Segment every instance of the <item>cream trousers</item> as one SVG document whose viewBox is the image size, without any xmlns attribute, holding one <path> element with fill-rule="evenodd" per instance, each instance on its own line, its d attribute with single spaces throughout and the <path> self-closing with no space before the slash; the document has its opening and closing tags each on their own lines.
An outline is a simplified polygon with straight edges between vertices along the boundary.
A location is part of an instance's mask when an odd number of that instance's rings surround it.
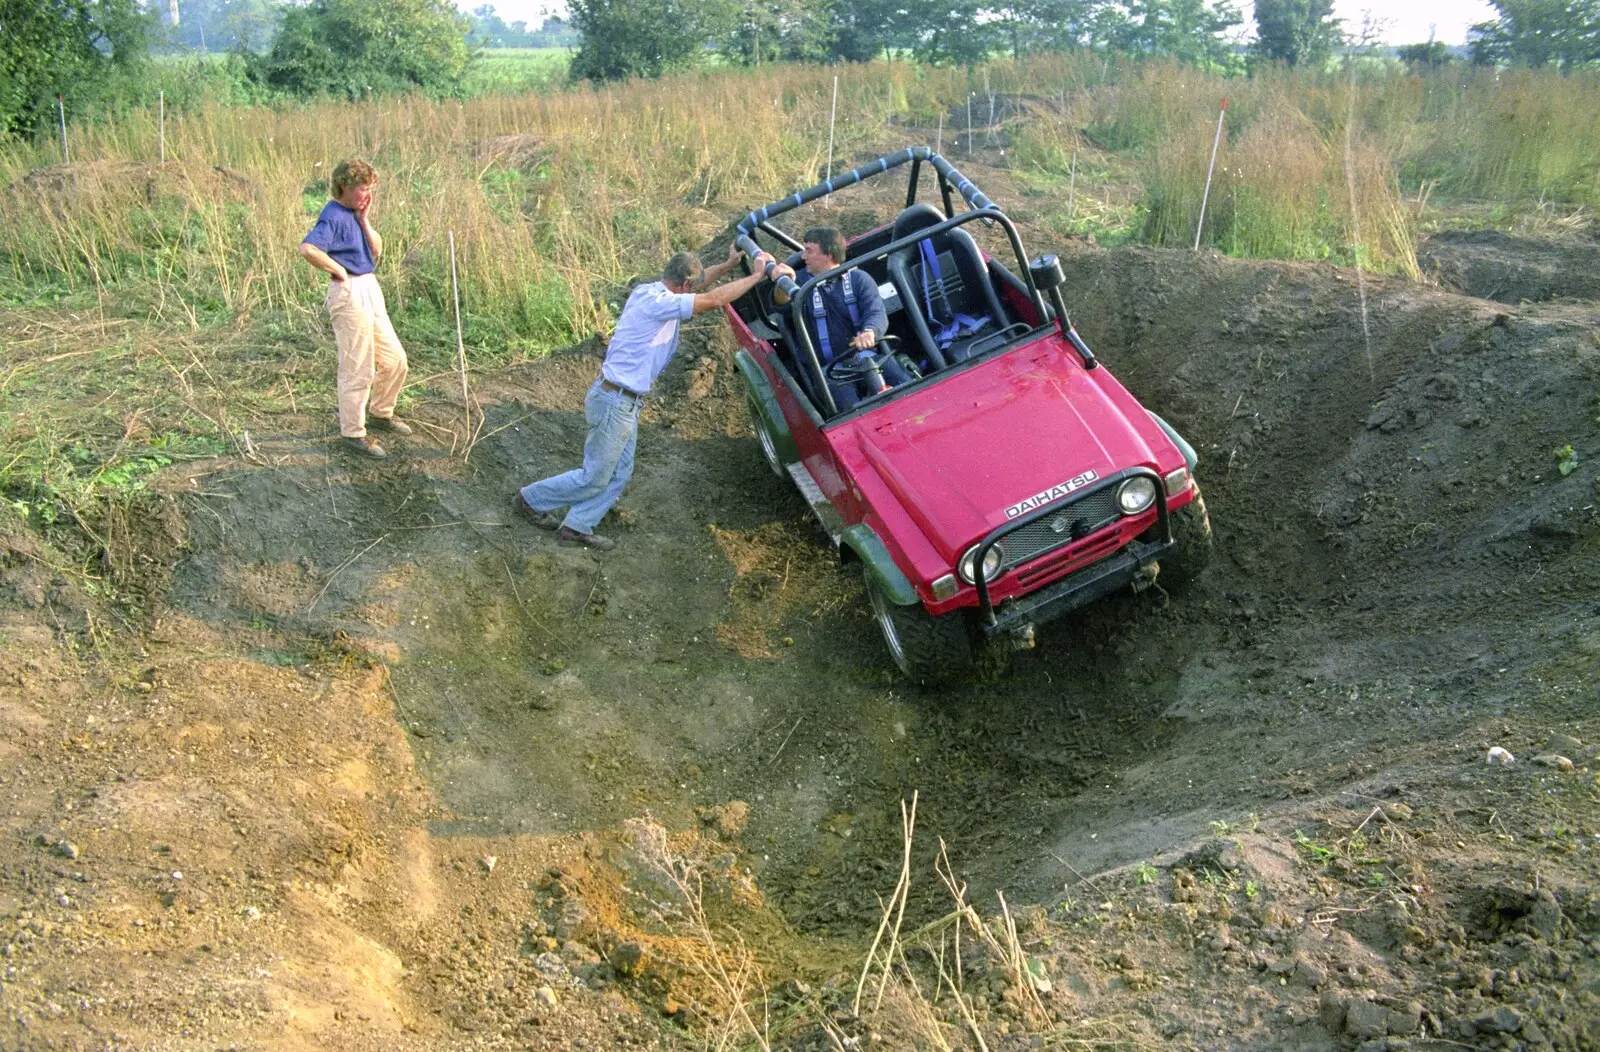
<svg viewBox="0 0 1600 1052">
<path fill-rule="evenodd" d="M 370 274 L 330 282 L 325 302 L 331 319 L 337 346 L 337 396 L 341 435 L 358 439 L 366 434 L 366 412 L 384 419 L 392 416 L 407 373 L 407 358 L 387 314 L 384 298 L 375 276 Z"/>
</svg>

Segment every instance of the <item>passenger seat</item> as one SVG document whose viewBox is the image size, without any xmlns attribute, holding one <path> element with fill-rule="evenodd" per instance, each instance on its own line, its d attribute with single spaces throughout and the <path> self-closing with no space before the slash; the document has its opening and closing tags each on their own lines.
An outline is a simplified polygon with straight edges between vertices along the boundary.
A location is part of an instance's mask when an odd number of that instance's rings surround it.
<svg viewBox="0 0 1600 1052">
<path fill-rule="evenodd" d="M 1012 323 L 992 283 L 986 262 L 974 239 L 963 229 L 956 227 L 890 254 L 887 263 L 889 277 L 896 287 L 922 351 L 932 368 L 942 368 L 970 357 L 979 344 L 988 342 Z M 944 221 L 943 213 L 929 203 L 914 203 L 895 219 L 891 237 L 895 241 Z"/>
</svg>

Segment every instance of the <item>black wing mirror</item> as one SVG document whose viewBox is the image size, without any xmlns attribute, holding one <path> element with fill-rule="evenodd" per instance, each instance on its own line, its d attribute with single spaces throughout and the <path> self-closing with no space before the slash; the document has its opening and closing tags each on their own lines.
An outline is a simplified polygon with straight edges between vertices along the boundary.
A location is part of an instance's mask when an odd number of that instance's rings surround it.
<svg viewBox="0 0 1600 1052">
<path fill-rule="evenodd" d="M 1056 319 L 1063 335 L 1072 345 L 1082 359 L 1087 370 L 1097 366 L 1095 356 L 1072 326 L 1066 307 L 1062 287 L 1065 282 L 1065 276 L 1058 257 L 1054 254 L 1044 254 L 1029 262 L 1029 272 L 1035 286 L 1047 295 L 1056 315 Z"/>
</svg>

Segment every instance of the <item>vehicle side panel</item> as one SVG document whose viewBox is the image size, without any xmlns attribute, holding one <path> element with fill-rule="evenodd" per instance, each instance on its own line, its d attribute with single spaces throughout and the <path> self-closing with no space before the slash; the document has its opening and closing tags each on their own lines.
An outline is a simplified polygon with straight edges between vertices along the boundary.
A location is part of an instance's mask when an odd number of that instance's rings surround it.
<svg viewBox="0 0 1600 1052">
<path fill-rule="evenodd" d="M 738 341 L 758 364 L 771 385 L 803 464 L 847 525 L 862 521 L 860 496 L 840 472 L 834 451 L 801 401 L 801 397 L 784 377 L 774 349 L 771 344 L 757 337 L 731 306 L 724 309 Z"/>
</svg>

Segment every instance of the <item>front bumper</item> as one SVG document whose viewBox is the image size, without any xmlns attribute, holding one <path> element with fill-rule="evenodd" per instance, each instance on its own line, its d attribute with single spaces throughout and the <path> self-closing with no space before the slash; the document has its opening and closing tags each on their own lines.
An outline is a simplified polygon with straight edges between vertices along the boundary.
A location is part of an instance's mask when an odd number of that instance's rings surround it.
<svg viewBox="0 0 1600 1052">
<path fill-rule="evenodd" d="M 1151 565 L 1177 548 L 1176 542 L 1170 539 L 1145 542 L 1135 540 L 1116 553 L 1094 562 L 1043 588 L 1004 602 L 990 609 L 990 617 L 975 619 L 986 636 L 997 636 L 1024 630 L 1029 626 L 1044 623 L 1094 601 L 1121 588 L 1132 585 Z"/>
<path fill-rule="evenodd" d="M 995 604 L 981 575 L 976 585 L 979 601 L 977 622 L 987 636 L 1016 631 L 1069 612 L 1123 586 L 1133 583 L 1151 564 L 1177 547 L 1173 536 L 1166 493 L 1161 478 L 1148 468 L 1131 468 L 1118 472 L 1067 503 L 1047 505 L 989 533 L 979 545 L 973 561 L 979 567 L 988 548 L 1019 528 L 1045 516 L 1052 515 L 1103 490 L 1113 490 L 1128 478 L 1142 474 L 1155 482 L 1157 519 L 1152 541 L 1133 540 L 1114 553 L 1097 560 L 1044 587 Z"/>
</svg>

